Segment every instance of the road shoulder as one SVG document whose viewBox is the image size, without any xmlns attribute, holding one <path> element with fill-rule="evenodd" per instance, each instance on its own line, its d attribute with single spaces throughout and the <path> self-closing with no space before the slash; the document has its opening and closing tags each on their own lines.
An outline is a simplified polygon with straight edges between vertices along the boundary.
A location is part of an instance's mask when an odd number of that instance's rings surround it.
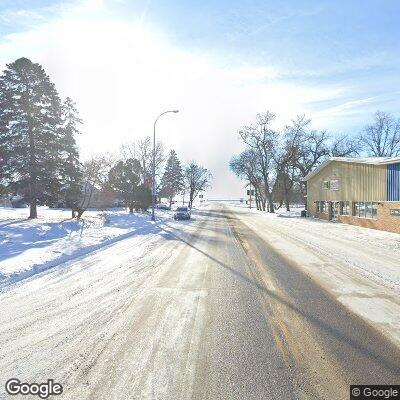
<svg viewBox="0 0 400 400">
<path fill-rule="evenodd" d="M 275 225 L 269 226 L 268 219 L 258 218 L 252 214 L 248 214 L 244 212 L 238 212 L 232 207 L 228 207 L 231 212 L 250 229 L 254 231 L 269 245 L 276 251 L 284 256 L 331 294 L 341 303 L 354 313 L 358 315 L 372 325 L 398 346 L 400 345 L 400 297 L 397 289 L 374 280 L 343 263 L 331 258 L 326 254 L 306 245 L 295 237 L 284 232 L 277 230 Z"/>
</svg>

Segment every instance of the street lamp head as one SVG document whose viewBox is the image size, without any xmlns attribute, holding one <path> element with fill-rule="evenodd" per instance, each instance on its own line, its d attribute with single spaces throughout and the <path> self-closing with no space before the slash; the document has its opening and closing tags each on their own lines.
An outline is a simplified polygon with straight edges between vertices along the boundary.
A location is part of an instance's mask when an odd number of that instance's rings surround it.
<svg viewBox="0 0 400 400">
<path fill-rule="evenodd" d="M 174 113 L 178 113 L 180 111 L 178 110 L 173 110 Z"/>
</svg>

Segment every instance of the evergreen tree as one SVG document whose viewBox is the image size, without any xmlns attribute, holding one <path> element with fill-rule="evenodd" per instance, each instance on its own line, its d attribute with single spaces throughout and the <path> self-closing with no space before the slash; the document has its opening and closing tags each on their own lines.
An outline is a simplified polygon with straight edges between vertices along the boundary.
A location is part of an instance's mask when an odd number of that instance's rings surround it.
<svg viewBox="0 0 400 400">
<path fill-rule="evenodd" d="M 182 168 L 179 160 L 175 151 L 171 150 L 168 158 L 164 174 L 161 181 L 161 193 L 169 199 L 170 206 L 171 208 L 173 198 L 179 193 L 181 192 L 184 186 L 184 176 Z"/>
<path fill-rule="evenodd" d="M 129 207 L 129 212 L 132 213 L 135 207 L 136 196 L 138 187 L 141 181 L 141 173 L 142 173 L 140 161 L 136 159 L 128 159 L 124 161 L 120 161 L 110 169 L 109 175 L 108 186 L 118 194 L 124 202 L 127 207 Z"/>
<path fill-rule="evenodd" d="M 145 185 L 141 184 L 137 189 L 134 196 L 134 206 L 136 211 L 141 210 L 146 211 L 150 206 L 152 202 L 152 193 L 150 189 Z"/>
<path fill-rule="evenodd" d="M 78 127 L 82 122 L 79 116 L 74 102 L 68 97 L 62 104 L 63 128 L 63 135 L 61 139 L 60 172 L 62 186 L 61 197 L 61 202 L 63 205 L 72 209 L 74 215 L 79 203 L 82 193 L 82 168 L 79 159 L 79 153 L 76 145 L 75 136 L 80 133 Z"/>
<path fill-rule="evenodd" d="M 30 218 L 37 218 L 37 202 L 47 202 L 52 194 L 61 188 L 61 183 L 59 169 L 61 149 L 63 134 L 61 102 L 54 85 L 39 64 L 33 63 L 26 58 L 20 58 L 7 66 L 0 79 L 0 150 L 2 161 L 2 173 L 8 180 L 14 188 L 23 192 L 30 204 Z"/>
</svg>

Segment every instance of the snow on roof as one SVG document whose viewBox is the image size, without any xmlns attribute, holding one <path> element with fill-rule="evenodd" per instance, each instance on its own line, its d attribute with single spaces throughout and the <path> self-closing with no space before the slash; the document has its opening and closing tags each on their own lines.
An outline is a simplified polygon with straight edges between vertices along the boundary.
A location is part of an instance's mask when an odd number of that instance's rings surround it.
<svg viewBox="0 0 400 400">
<path fill-rule="evenodd" d="M 384 165 L 400 163 L 400 157 L 361 157 L 357 158 L 343 157 L 330 157 L 303 178 L 304 182 L 308 180 L 314 176 L 326 166 L 333 161 L 361 164 Z"/>
</svg>

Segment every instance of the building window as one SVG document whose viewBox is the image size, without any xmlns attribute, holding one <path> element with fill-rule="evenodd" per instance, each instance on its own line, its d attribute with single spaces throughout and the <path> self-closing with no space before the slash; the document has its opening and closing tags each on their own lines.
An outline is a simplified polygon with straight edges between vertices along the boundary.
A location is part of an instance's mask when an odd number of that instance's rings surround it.
<svg viewBox="0 0 400 400">
<path fill-rule="evenodd" d="M 354 205 L 354 216 L 362 218 L 373 219 L 377 219 L 377 209 L 378 203 L 376 202 L 355 202 Z"/>
<path fill-rule="evenodd" d="M 353 206 L 353 216 L 357 216 L 358 218 L 359 214 L 359 203 L 357 202 L 355 202 Z"/>
<path fill-rule="evenodd" d="M 378 203 L 376 202 L 367 202 L 366 205 L 366 218 L 375 219 L 377 219 L 377 213 Z"/>
<path fill-rule="evenodd" d="M 361 218 L 365 218 L 365 202 L 359 202 L 359 215 L 357 215 Z"/>
<path fill-rule="evenodd" d="M 365 218 L 367 218 L 371 219 L 372 217 L 372 203 L 370 202 L 366 202 L 365 205 Z"/>
<path fill-rule="evenodd" d="M 325 213 L 327 212 L 326 203 L 325 201 L 316 201 L 316 212 L 319 213 Z"/>
<path fill-rule="evenodd" d="M 350 213 L 350 205 L 349 201 L 344 201 L 340 202 L 340 214 L 343 215 L 348 216 Z"/>
<path fill-rule="evenodd" d="M 372 202 L 372 217 L 373 219 L 377 219 L 378 215 L 378 209 L 377 211 L 378 206 L 378 203 L 376 202 Z"/>
</svg>

